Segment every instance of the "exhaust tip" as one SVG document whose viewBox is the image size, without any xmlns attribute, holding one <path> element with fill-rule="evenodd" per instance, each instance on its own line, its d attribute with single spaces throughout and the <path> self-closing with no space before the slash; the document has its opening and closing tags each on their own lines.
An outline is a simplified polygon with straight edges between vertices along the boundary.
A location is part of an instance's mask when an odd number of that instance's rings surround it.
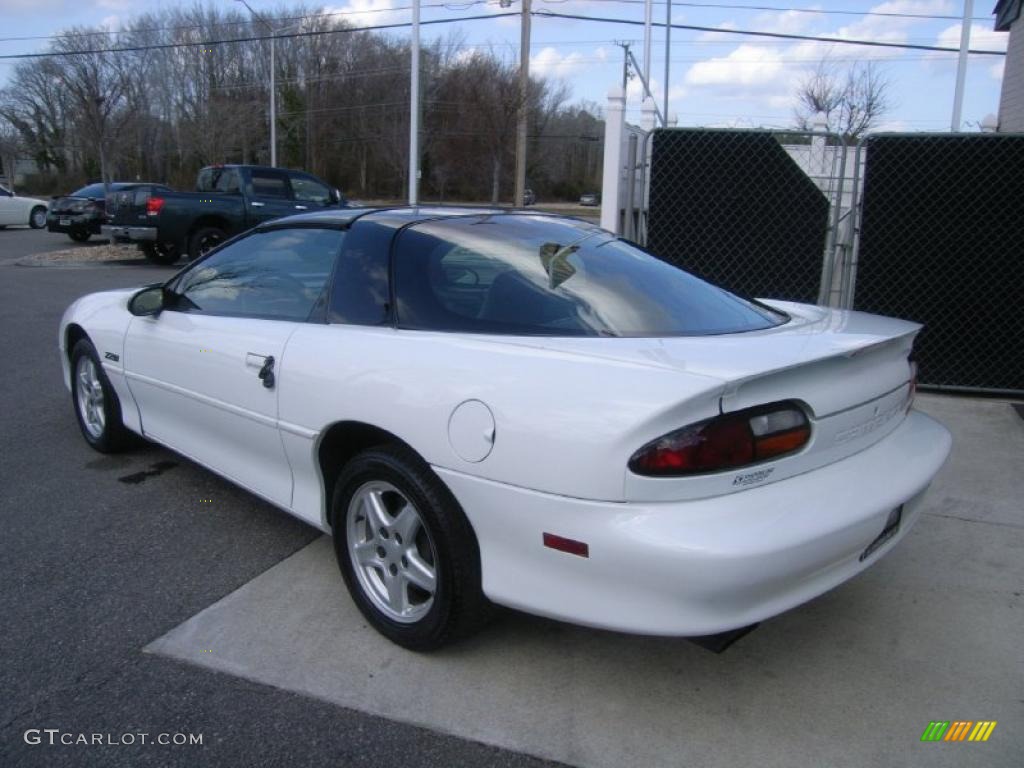
<svg viewBox="0 0 1024 768">
<path fill-rule="evenodd" d="M 720 633 L 701 636 L 693 636 L 685 639 L 705 649 L 717 654 L 722 653 L 743 637 L 750 633 L 758 627 L 760 623 L 756 623 L 736 629 Z"/>
</svg>

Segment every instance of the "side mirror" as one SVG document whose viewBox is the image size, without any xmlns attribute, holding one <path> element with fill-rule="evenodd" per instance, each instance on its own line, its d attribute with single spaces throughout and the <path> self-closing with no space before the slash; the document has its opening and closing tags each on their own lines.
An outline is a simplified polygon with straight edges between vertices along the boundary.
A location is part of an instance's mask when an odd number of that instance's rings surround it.
<svg viewBox="0 0 1024 768">
<path fill-rule="evenodd" d="M 338 205 L 343 204 L 344 200 L 340 192 L 337 188 L 332 188 L 330 191 L 330 200 L 332 204 Z"/>
<path fill-rule="evenodd" d="M 135 316 L 153 316 L 159 314 L 167 304 L 167 292 L 163 285 L 145 287 L 133 296 L 128 303 L 128 311 Z"/>
</svg>

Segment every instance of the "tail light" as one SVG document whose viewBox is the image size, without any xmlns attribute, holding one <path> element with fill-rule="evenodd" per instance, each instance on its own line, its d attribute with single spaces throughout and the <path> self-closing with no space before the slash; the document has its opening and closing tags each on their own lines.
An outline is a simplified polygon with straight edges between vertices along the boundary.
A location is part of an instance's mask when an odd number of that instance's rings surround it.
<svg viewBox="0 0 1024 768">
<path fill-rule="evenodd" d="M 796 452 L 809 441 L 810 425 L 804 411 L 794 403 L 784 402 L 752 408 L 721 416 L 676 430 L 649 443 L 632 455 L 628 469 L 639 475 L 677 477 L 733 469 L 761 462 Z"/>
<path fill-rule="evenodd" d="M 146 212 L 147 216 L 155 216 L 159 214 L 165 202 L 165 198 L 150 196 L 146 202 Z"/>
</svg>

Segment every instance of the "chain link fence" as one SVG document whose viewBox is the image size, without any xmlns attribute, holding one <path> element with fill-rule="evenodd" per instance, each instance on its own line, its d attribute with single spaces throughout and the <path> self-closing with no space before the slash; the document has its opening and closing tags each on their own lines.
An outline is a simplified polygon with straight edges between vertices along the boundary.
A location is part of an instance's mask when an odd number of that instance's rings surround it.
<svg viewBox="0 0 1024 768">
<path fill-rule="evenodd" d="M 1024 214 L 1024 134 L 881 134 L 868 137 L 856 149 L 864 161 L 863 184 L 858 186 L 860 205 L 855 252 L 847 271 L 845 294 L 856 309 L 914 320 L 925 326 L 915 345 L 922 386 L 999 393 L 1024 393 Z"/>
<path fill-rule="evenodd" d="M 646 237 L 640 240 L 660 257 L 736 293 L 746 296 L 816 302 L 825 299 L 831 290 L 836 248 L 852 202 L 846 169 L 849 152 L 840 137 L 826 133 L 669 128 L 654 130 L 650 137 L 650 168 L 647 188 Z"/>
</svg>

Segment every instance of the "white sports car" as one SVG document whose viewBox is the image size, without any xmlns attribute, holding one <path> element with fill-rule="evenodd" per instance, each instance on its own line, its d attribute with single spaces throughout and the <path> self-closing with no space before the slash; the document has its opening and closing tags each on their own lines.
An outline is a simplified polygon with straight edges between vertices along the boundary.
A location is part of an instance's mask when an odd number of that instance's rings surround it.
<svg viewBox="0 0 1024 768">
<path fill-rule="evenodd" d="M 552 215 L 472 209 L 403 208 L 330 211 L 275 220 L 227 242 L 162 285 L 85 295 L 66 311 L 59 330 L 61 361 L 83 436 L 100 452 L 125 447 L 135 432 L 188 457 L 332 535 L 342 573 L 356 605 L 380 632 L 402 646 L 425 650 L 465 635 L 481 624 L 493 603 L 576 623 L 636 633 L 701 637 L 740 630 L 819 595 L 868 567 L 905 535 L 919 514 L 921 498 L 949 452 L 951 439 L 944 427 L 911 408 L 915 386 L 911 347 L 920 326 L 904 321 L 787 302 L 745 300 L 699 280 L 590 224 Z"/>
</svg>

